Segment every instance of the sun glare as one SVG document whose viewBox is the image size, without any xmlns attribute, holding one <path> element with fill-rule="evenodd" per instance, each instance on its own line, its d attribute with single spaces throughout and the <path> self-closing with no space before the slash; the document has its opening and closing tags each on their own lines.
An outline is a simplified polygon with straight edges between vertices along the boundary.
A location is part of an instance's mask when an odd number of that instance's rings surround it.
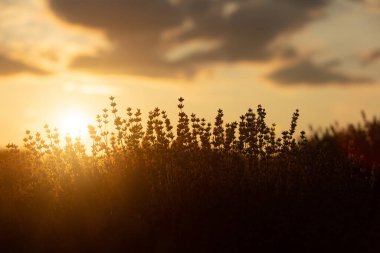
<svg viewBox="0 0 380 253">
<path fill-rule="evenodd" d="M 88 131 L 87 127 L 89 123 L 88 116 L 80 112 L 72 111 L 66 113 L 62 116 L 60 124 L 60 128 L 63 134 L 65 135 L 69 135 L 74 138 L 78 137 L 82 138 L 86 136 Z"/>
</svg>

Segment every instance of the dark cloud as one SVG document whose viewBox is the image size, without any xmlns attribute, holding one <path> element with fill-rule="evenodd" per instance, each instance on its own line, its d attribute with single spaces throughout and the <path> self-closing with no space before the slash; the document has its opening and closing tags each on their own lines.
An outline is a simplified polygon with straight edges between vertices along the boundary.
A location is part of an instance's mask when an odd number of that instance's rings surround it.
<svg viewBox="0 0 380 253">
<path fill-rule="evenodd" d="M 30 66 L 18 61 L 9 58 L 5 56 L 0 54 L 0 75 L 9 75 L 27 72 L 34 74 L 42 75 L 43 74 L 47 74 L 46 72 L 37 68 Z"/>
<path fill-rule="evenodd" d="M 59 15 L 70 22 L 102 29 L 109 33 L 116 35 L 117 32 L 122 36 L 128 35 L 135 36 L 142 33 L 158 31 L 177 25 L 181 20 L 181 16 L 175 6 L 166 1 L 160 0 L 72 0 L 50 0 L 50 5 L 55 12 Z"/>
<path fill-rule="evenodd" d="M 359 77 L 351 76 L 336 71 L 332 68 L 340 63 L 336 61 L 333 61 L 322 65 L 318 65 L 309 60 L 304 60 L 296 63 L 292 65 L 281 68 L 276 71 L 269 76 L 269 78 L 281 84 L 291 85 L 294 84 L 308 84 L 312 85 L 337 84 L 355 84 L 370 83 L 373 81 L 371 79 Z"/>
<path fill-rule="evenodd" d="M 352 2 L 361 3 L 374 6 L 380 6 L 380 1 L 376 0 L 351 0 Z"/>
<path fill-rule="evenodd" d="M 113 44 L 113 50 L 101 52 L 95 57 L 79 57 L 73 62 L 72 67 L 77 69 L 145 75 L 159 75 L 174 76 L 178 74 L 191 74 L 203 65 L 217 62 L 252 61 L 264 61 L 270 59 L 275 53 L 270 47 L 273 42 L 282 35 L 296 31 L 310 22 L 331 1 L 327 0 L 306 1 L 302 0 L 237 0 L 233 1 L 221 0 L 180 0 L 174 1 L 162 0 L 48 0 L 53 11 L 64 20 L 79 25 L 103 30 Z M 190 54 L 174 61 L 167 58 L 167 54 L 176 48 L 183 46 L 194 41 L 219 41 L 219 46 L 205 52 Z M 169 39 L 164 39 L 163 34 L 174 29 L 180 29 L 179 33 Z M 185 21 L 190 22 L 193 27 L 181 31 L 180 27 Z"/>
<path fill-rule="evenodd" d="M 263 1 L 237 1 L 240 3 L 237 11 L 227 19 L 220 14 L 227 1 L 214 2 L 214 8 L 210 8 L 205 15 L 197 16 L 197 12 L 188 14 L 193 18 L 196 28 L 183 35 L 183 39 L 190 39 L 196 37 L 219 39 L 223 42 L 223 46 L 212 53 L 204 55 L 203 60 L 215 60 L 213 59 L 232 61 L 250 61 L 265 60 L 271 57 L 273 53 L 269 48 L 272 42 L 280 36 L 297 30 L 301 28 L 313 19 L 314 15 L 324 7 L 328 1 L 322 0 L 313 1 L 279 0 L 267 0 Z"/>
</svg>

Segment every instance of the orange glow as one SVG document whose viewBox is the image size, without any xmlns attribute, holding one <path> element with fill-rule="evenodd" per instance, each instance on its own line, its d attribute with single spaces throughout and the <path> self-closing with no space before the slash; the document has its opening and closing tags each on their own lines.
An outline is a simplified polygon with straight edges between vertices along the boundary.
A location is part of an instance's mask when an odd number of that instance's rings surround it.
<svg viewBox="0 0 380 253">
<path fill-rule="evenodd" d="M 87 126 L 90 122 L 88 116 L 84 114 L 79 111 L 68 111 L 63 114 L 60 120 L 58 128 L 61 130 L 64 135 L 68 135 L 74 138 L 79 137 L 83 138 L 87 136 Z"/>
</svg>

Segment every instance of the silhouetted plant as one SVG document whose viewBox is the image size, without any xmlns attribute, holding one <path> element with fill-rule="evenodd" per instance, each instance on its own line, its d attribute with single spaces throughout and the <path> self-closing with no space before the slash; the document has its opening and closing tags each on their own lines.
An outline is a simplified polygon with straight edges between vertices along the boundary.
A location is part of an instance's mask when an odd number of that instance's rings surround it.
<svg viewBox="0 0 380 253">
<path fill-rule="evenodd" d="M 335 125 L 324 131 L 313 133 L 307 138 L 303 130 L 297 136 L 298 109 L 292 116 L 289 128 L 277 135 L 276 125 L 266 123 L 267 112 L 261 105 L 244 113 L 239 120 L 225 124 L 223 110 L 219 108 L 213 124 L 195 115 L 184 112 L 184 98 L 179 98 L 178 124 L 174 127 L 165 111 L 155 107 L 149 114 L 144 128 L 140 109 L 127 108 L 122 114 L 114 97 L 110 97 L 110 104 L 95 118 L 96 126 L 88 126 L 90 141 L 88 150 L 80 138 L 60 135 L 58 130 L 45 125 L 43 133 L 26 131 L 23 149 L 10 143 L 5 151 L 0 151 L 0 234 L 5 241 L 1 249 L 5 252 L 84 252 L 169 251 L 178 252 L 203 250 L 207 252 L 229 251 L 233 252 L 294 250 L 304 252 L 314 249 L 318 252 L 328 248 L 341 253 L 343 245 L 348 250 L 365 242 L 377 238 L 375 232 L 378 227 L 376 216 L 378 209 L 380 159 L 380 122 L 375 118 L 369 121 L 363 113 L 363 123 L 342 128 Z M 28 245 L 26 250 L 22 248 L 22 244 Z"/>
</svg>

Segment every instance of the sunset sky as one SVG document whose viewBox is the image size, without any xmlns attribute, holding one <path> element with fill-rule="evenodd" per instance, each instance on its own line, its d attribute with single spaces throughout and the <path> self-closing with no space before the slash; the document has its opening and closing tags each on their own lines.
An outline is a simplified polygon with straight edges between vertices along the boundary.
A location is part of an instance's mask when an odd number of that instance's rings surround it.
<svg viewBox="0 0 380 253">
<path fill-rule="evenodd" d="M 249 108 L 261 104 L 267 109 L 269 122 L 276 122 L 280 130 L 288 127 L 292 113 L 296 108 L 300 109 L 300 129 L 308 130 L 308 125 L 326 126 L 337 121 L 342 125 L 360 120 L 360 111 L 365 110 L 369 116 L 380 115 L 380 1 L 376 0 L 178 0 L 0 0 L 0 147 L 10 142 L 20 143 L 26 129 L 42 130 L 45 123 L 64 130 L 67 119 L 83 120 L 82 124 L 92 123 L 97 113 L 108 104 L 108 96 L 115 96 L 120 108 L 140 108 L 144 115 L 157 106 L 168 111 L 172 121 L 176 122 L 177 98 L 181 96 L 185 98 L 185 111 L 213 121 L 218 108 L 224 109 L 226 121 L 234 121 Z"/>
</svg>

